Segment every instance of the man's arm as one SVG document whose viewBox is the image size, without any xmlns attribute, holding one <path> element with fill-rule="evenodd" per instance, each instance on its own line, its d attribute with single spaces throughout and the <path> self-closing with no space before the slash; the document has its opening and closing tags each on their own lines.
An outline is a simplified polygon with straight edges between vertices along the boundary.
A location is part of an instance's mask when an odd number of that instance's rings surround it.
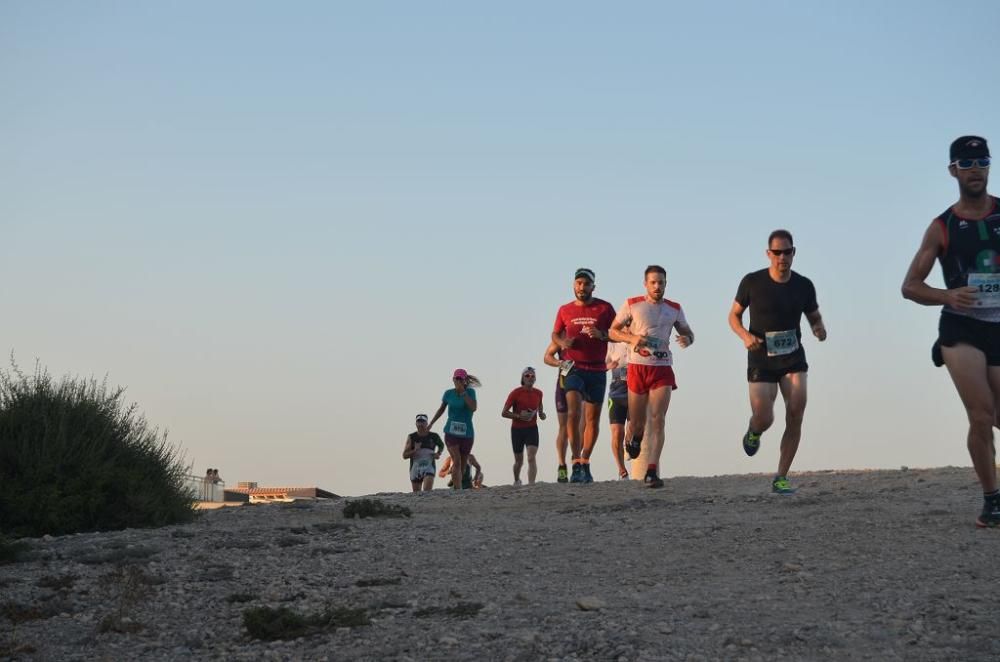
<svg viewBox="0 0 1000 662">
<path fill-rule="evenodd" d="M 573 345 L 573 339 L 569 339 L 565 337 L 566 327 L 560 315 L 557 312 L 557 316 L 553 331 L 550 335 L 550 339 L 552 343 L 556 344 L 558 349 L 567 350 Z"/>
<path fill-rule="evenodd" d="M 513 397 L 513 392 L 508 397 L 504 405 L 501 415 L 504 418 L 515 420 L 523 420 L 523 417 L 513 411 L 514 404 Z"/>
<path fill-rule="evenodd" d="M 694 335 L 692 330 L 686 322 L 677 321 L 674 326 L 678 333 L 676 340 L 678 344 L 681 348 L 685 348 L 694 343 Z"/>
<path fill-rule="evenodd" d="M 644 337 L 632 333 L 630 329 L 630 325 L 632 321 L 631 317 L 620 316 L 612 324 L 608 334 L 610 339 L 615 342 L 620 342 L 628 344 L 634 350 L 638 350 L 643 341 Z"/>
<path fill-rule="evenodd" d="M 728 317 L 729 324 L 734 333 L 739 336 L 748 350 L 757 350 L 761 345 L 761 339 L 749 332 L 743 325 L 742 316 L 746 308 L 737 301 L 734 301 Z"/>
<path fill-rule="evenodd" d="M 408 436 L 404 446 L 404 449 L 402 455 L 403 459 L 408 459 L 414 455 L 415 449 L 411 438 Z"/>
<path fill-rule="evenodd" d="M 560 362 L 556 355 L 560 348 L 555 342 L 550 342 L 545 351 L 543 358 L 543 362 L 547 365 L 553 367 L 560 367 Z"/>
<path fill-rule="evenodd" d="M 817 339 L 821 341 L 825 341 L 827 334 L 819 309 L 818 308 L 810 313 L 806 313 L 806 317 L 810 324 L 812 332 Z"/>
<path fill-rule="evenodd" d="M 950 289 L 933 288 L 925 282 L 933 266 L 935 260 L 944 248 L 944 234 L 943 229 L 935 218 L 925 232 L 922 242 L 909 267 L 902 283 L 901 292 L 903 297 L 922 305 L 946 305 L 956 308 L 968 308 L 974 304 L 976 287 L 962 287 Z"/>
</svg>

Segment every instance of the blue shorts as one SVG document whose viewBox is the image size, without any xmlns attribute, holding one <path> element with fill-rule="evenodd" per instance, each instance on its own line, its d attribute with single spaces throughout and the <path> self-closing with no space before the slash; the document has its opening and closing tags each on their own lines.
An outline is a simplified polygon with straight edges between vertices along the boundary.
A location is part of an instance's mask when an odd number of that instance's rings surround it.
<svg viewBox="0 0 1000 662">
<path fill-rule="evenodd" d="M 605 371 L 591 371 L 575 369 L 562 379 L 564 391 L 576 391 L 580 393 L 584 401 L 593 404 L 603 404 L 607 381 L 607 375 Z"/>
</svg>

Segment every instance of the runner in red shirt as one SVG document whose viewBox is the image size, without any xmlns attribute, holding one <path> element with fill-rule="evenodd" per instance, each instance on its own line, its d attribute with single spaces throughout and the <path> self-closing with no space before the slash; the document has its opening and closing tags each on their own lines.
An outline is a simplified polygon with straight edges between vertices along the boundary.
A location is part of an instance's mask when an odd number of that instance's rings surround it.
<svg viewBox="0 0 1000 662">
<path fill-rule="evenodd" d="M 515 462 L 513 466 L 514 485 L 521 485 L 520 474 L 526 447 L 528 459 L 528 484 L 534 484 L 537 473 L 536 456 L 539 444 L 538 419 L 545 420 L 546 416 L 543 410 L 543 393 L 534 387 L 536 376 L 534 368 L 528 367 L 522 371 L 520 387 L 514 389 L 508 396 L 501 414 L 502 417 L 511 419 L 511 438 Z"/>
<path fill-rule="evenodd" d="M 574 281 L 575 300 L 562 306 L 558 311 L 551 339 L 560 348 L 563 359 L 574 362 L 569 370 L 562 370 L 568 409 L 567 435 L 573 458 L 573 468 L 570 482 L 593 483 L 589 462 L 598 436 L 601 412 L 606 386 L 606 359 L 608 332 L 616 314 L 611 303 L 592 297 L 595 286 L 595 272 L 586 268 L 576 269 Z M 581 415 L 584 420 L 584 431 L 582 441 L 578 432 Z"/>
</svg>

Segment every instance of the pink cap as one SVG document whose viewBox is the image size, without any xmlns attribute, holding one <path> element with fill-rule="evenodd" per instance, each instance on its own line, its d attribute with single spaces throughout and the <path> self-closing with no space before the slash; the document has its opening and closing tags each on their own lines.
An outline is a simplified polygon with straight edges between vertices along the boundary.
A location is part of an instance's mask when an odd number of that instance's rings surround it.
<svg viewBox="0 0 1000 662">
<path fill-rule="evenodd" d="M 460 368 L 455 370 L 453 374 L 453 379 L 465 379 L 469 376 L 466 370 Z"/>
</svg>

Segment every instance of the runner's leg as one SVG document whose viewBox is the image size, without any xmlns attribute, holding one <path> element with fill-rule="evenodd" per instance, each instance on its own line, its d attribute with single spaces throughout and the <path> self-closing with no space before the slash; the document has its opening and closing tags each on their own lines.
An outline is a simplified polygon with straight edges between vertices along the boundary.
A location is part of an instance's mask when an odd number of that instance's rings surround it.
<svg viewBox="0 0 1000 662">
<path fill-rule="evenodd" d="M 761 434 L 770 428 L 774 421 L 773 407 L 778 393 L 778 384 L 767 382 L 749 382 L 749 396 L 752 414 L 749 424 L 750 429 L 756 433 Z"/>
<path fill-rule="evenodd" d="M 583 406 L 584 421 L 582 457 L 589 460 L 597 441 L 599 434 L 600 419 L 603 406 L 600 402 L 593 403 L 584 401 Z"/>
<path fill-rule="evenodd" d="M 536 479 L 537 472 L 536 455 L 538 448 L 536 445 L 530 445 L 526 447 L 528 467 L 528 484 L 534 484 Z"/>
<path fill-rule="evenodd" d="M 650 443 L 648 459 L 648 464 L 659 466 L 665 438 L 665 419 L 673 387 L 667 386 L 652 389 L 648 394 L 649 424 L 651 428 L 646 435 Z M 657 468 L 657 476 L 661 472 Z"/>
<path fill-rule="evenodd" d="M 640 439 L 644 437 L 646 431 L 647 417 L 648 393 L 640 394 L 630 390 L 628 393 L 629 409 L 629 413 L 631 425 L 631 438 Z"/>
<path fill-rule="evenodd" d="M 568 441 L 567 431 L 568 413 L 557 413 L 558 426 L 559 425 L 556 437 L 556 446 L 557 456 L 560 466 L 565 466 Z"/>
<path fill-rule="evenodd" d="M 997 484 L 992 427 L 996 417 L 996 398 L 990 384 L 1000 383 L 1000 369 L 987 367 L 986 358 L 983 352 L 969 345 L 961 343 L 952 347 L 941 347 L 942 356 L 965 408 L 969 424 L 967 447 L 980 483 L 984 491 L 988 493 L 997 490 Z"/>
<path fill-rule="evenodd" d="M 779 387 L 785 403 L 786 415 L 785 429 L 781 440 L 780 455 L 777 476 L 787 476 L 798 448 L 801 436 L 801 431 L 807 399 L 807 372 L 798 372 L 784 375 L 779 382 Z"/>
<path fill-rule="evenodd" d="M 447 449 L 452 460 L 451 475 L 452 473 L 452 488 L 458 490 L 462 489 L 462 477 L 464 469 L 464 459 L 461 454 L 460 449 L 460 445 L 456 443 L 447 445 Z"/>
<path fill-rule="evenodd" d="M 620 477 L 628 473 L 624 463 L 624 455 L 623 444 L 625 432 L 625 425 L 621 423 L 610 423 L 610 429 L 612 454 Z"/>
<path fill-rule="evenodd" d="M 567 424 L 566 429 L 568 446 L 569 444 L 572 459 L 577 461 L 581 456 L 583 441 L 580 431 L 582 427 L 581 423 L 583 414 L 583 403 L 581 391 L 572 390 L 566 392 L 567 408 Z"/>
</svg>

